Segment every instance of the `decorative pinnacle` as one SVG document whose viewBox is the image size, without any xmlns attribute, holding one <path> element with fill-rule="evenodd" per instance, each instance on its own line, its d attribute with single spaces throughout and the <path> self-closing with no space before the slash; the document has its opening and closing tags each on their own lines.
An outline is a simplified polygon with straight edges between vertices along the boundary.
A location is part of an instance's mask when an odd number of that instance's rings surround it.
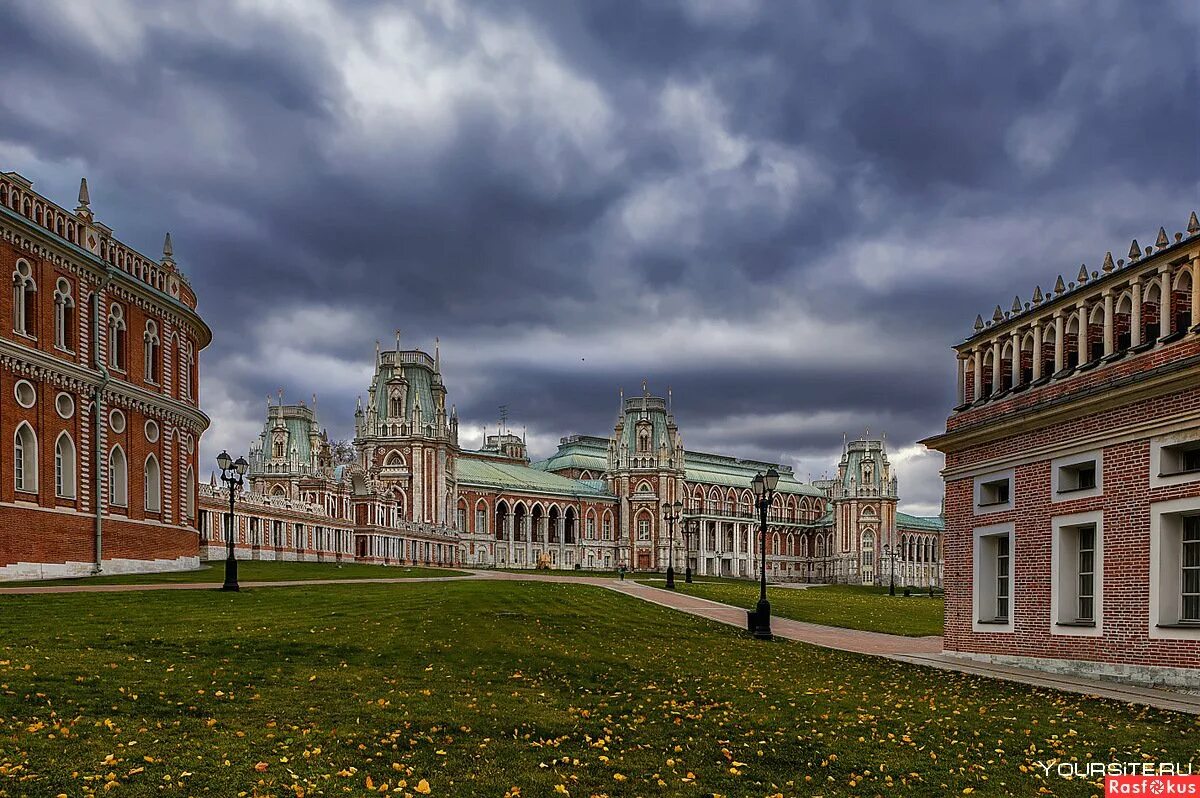
<svg viewBox="0 0 1200 798">
<path fill-rule="evenodd" d="M 1156 248 L 1162 249 L 1169 246 L 1169 240 L 1164 227 L 1160 227 L 1155 244 Z"/>
<path fill-rule="evenodd" d="M 85 208 L 89 206 L 90 200 L 86 177 L 82 177 L 80 182 L 80 186 L 78 196 L 78 201 L 81 207 Z"/>
<path fill-rule="evenodd" d="M 173 265 L 175 262 L 173 258 L 173 246 L 170 232 L 166 232 L 163 245 L 163 254 L 161 262 L 166 265 Z"/>
<path fill-rule="evenodd" d="M 1198 232 L 1200 232 L 1200 219 L 1198 219 L 1195 211 L 1192 211 L 1186 228 L 1189 235 L 1194 235 Z"/>
<path fill-rule="evenodd" d="M 977 315 L 977 318 L 974 325 L 974 329 L 976 332 L 980 331 L 984 328 L 984 324 L 981 315 Z"/>
<path fill-rule="evenodd" d="M 994 312 L 993 317 L 993 322 L 997 322 L 1002 321 L 1004 317 L 1003 312 L 1000 305 L 997 305 Z"/>
<path fill-rule="evenodd" d="M 1065 287 L 1063 277 L 1059 275 L 1056 282 L 1054 289 L 1056 294 L 1061 294 L 1065 292 Z"/>
<path fill-rule="evenodd" d="M 1014 296 L 1014 301 L 1011 310 L 1012 314 L 1018 314 L 1021 310 L 1021 304 L 1019 296 Z"/>
<path fill-rule="evenodd" d="M 1086 283 L 1089 278 L 1087 269 L 1086 264 L 1081 264 L 1081 267 L 1077 279 L 1080 284 Z"/>
<path fill-rule="evenodd" d="M 1040 304 L 1043 300 L 1043 295 L 1039 286 L 1035 286 L 1035 291 L 1032 298 L 1033 304 Z"/>
<path fill-rule="evenodd" d="M 1107 251 L 1105 256 L 1102 268 L 1105 273 L 1110 273 L 1115 269 L 1111 251 Z"/>
<path fill-rule="evenodd" d="M 1136 238 L 1132 241 L 1128 256 L 1131 262 L 1135 261 L 1141 257 L 1141 251 Z"/>
</svg>

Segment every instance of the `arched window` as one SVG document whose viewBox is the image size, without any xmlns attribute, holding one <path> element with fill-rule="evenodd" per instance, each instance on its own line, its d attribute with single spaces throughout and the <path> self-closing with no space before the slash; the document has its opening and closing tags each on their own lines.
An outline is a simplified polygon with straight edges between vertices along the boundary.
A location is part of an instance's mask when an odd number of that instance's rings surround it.
<svg viewBox="0 0 1200 798">
<path fill-rule="evenodd" d="M 271 497 L 282 498 L 286 498 L 286 493 L 284 489 L 281 485 L 275 485 L 271 492 Z"/>
<path fill-rule="evenodd" d="M 13 275 L 13 328 L 15 332 L 28 336 L 36 336 L 36 284 L 32 276 L 31 268 L 28 262 L 24 260 L 18 260 Z"/>
<path fill-rule="evenodd" d="M 145 500 L 145 511 L 153 513 L 161 512 L 161 475 L 160 468 L 157 458 L 152 454 L 146 458 L 144 472 L 145 484 L 144 488 Z"/>
<path fill-rule="evenodd" d="M 160 357 L 160 339 L 158 333 L 158 327 L 155 321 L 147 320 L 144 335 L 144 374 L 146 382 L 159 383 Z"/>
<path fill-rule="evenodd" d="M 32 427 L 26 422 L 22 422 L 17 428 L 14 439 L 14 465 L 15 487 L 17 491 L 36 493 L 38 489 L 37 441 Z"/>
<path fill-rule="evenodd" d="M 118 445 L 113 448 L 110 453 L 108 466 L 109 472 L 109 504 L 118 507 L 126 507 L 128 503 L 127 469 L 127 460 L 122 448 Z"/>
<path fill-rule="evenodd" d="M 73 349 L 73 333 L 75 321 L 74 304 L 70 283 L 65 279 L 60 278 L 57 282 L 54 298 L 54 307 L 55 311 L 54 326 L 55 346 L 68 351 Z"/>
<path fill-rule="evenodd" d="M 55 448 L 55 496 L 65 498 L 76 498 L 76 452 L 74 444 L 69 434 L 65 431 L 58 436 Z"/>
<path fill-rule="evenodd" d="M 869 568 L 873 566 L 874 562 L 874 548 L 875 538 L 873 532 L 869 531 L 863 534 L 861 539 L 862 563 L 864 568 Z"/>
<path fill-rule="evenodd" d="M 183 503 L 184 517 L 189 520 L 195 518 L 195 480 L 192 468 L 190 466 L 185 472 L 184 476 L 183 497 Z"/>
<path fill-rule="evenodd" d="M 118 370 L 124 370 L 126 358 L 126 326 L 123 306 L 114 303 L 110 308 L 108 320 L 108 341 L 109 367 Z"/>
</svg>

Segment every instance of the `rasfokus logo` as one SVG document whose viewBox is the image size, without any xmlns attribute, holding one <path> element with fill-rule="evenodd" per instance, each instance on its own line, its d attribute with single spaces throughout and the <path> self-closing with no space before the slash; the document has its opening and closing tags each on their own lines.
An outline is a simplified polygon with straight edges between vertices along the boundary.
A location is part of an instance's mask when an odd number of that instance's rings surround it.
<svg viewBox="0 0 1200 798">
<path fill-rule="evenodd" d="M 1200 775 L 1193 774 L 1193 762 L 1145 762 L 1141 761 L 1121 762 L 1064 762 L 1053 760 L 1033 763 L 1048 779 L 1052 774 L 1065 779 L 1082 779 L 1098 782 L 1103 779 L 1106 796 L 1200 796 Z"/>
</svg>

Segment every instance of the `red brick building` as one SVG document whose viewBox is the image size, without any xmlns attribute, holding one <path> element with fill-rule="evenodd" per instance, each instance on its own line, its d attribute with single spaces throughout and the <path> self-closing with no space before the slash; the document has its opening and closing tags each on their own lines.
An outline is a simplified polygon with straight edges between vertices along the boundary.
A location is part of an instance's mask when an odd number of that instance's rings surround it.
<svg viewBox="0 0 1200 798">
<path fill-rule="evenodd" d="M 9 277 L 10 290 L 0 293 L 0 579 L 196 567 L 198 560 L 196 521 L 197 451 L 208 420 L 198 409 L 198 354 L 211 340 L 211 332 L 196 313 L 196 295 L 174 262 L 169 234 L 160 260 L 150 259 L 115 239 L 112 230 L 94 218 L 85 181 L 81 183 L 78 208 L 69 212 L 34 191 L 26 178 L 10 171 L 0 174 L 0 266 Z"/>
<path fill-rule="evenodd" d="M 974 658 L 1084 674 L 1172 684 L 1200 684 L 1200 387 L 1200 224 L 1193 212 L 1185 234 L 1159 231 L 1155 246 L 1143 249 L 1134 240 L 1126 262 L 1107 254 L 1099 271 L 1082 267 L 1074 283 L 1059 278 L 1052 293 L 1036 289 L 1027 304 L 1016 299 L 1008 313 L 997 307 L 990 323 L 977 318 L 974 334 L 957 347 L 959 397 L 945 433 L 924 442 L 946 455 L 945 650 Z"/>
</svg>

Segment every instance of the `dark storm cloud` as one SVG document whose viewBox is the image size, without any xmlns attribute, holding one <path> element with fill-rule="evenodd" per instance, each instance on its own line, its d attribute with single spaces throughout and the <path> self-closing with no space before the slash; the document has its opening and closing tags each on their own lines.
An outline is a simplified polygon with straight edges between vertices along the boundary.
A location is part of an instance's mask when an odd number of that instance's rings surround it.
<svg viewBox="0 0 1200 798">
<path fill-rule="evenodd" d="M 1197 11 L 1195 4 L 1081 3 L 770 3 L 751 0 L 690 0 L 673 3 L 325 3 L 35 3 L 29 0 L 0 7 L 0 166 L 22 172 L 60 203 L 71 206 L 78 176 L 88 175 L 95 210 L 123 239 L 153 255 L 168 228 L 217 336 L 204 358 L 204 403 L 215 422 L 206 445 L 245 447 L 267 392 L 321 393 L 322 418 L 338 436 L 349 434 L 354 397 L 367 387 L 375 338 L 428 347 L 441 335 L 449 388 L 468 429 L 493 420 L 505 403 L 544 455 L 561 433 L 607 433 L 616 415 L 616 390 L 672 389 L 688 446 L 784 460 L 816 473 L 833 464 L 844 432 L 888 431 L 910 507 L 937 508 L 936 461 L 910 445 L 939 428 L 952 401 L 953 361 L 947 347 L 967 334 L 974 316 L 1127 246 L 1131 236 L 1181 228 L 1198 190 Z"/>
</svg>

